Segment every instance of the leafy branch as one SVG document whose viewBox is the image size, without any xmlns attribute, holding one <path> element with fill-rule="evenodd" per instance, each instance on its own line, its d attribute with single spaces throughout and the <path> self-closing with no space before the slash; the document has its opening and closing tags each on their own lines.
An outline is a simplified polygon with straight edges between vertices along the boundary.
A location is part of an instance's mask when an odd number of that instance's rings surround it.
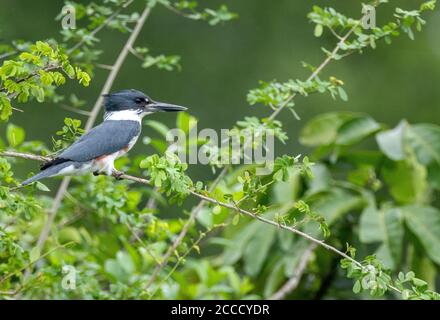
<svg viewBox="0 0 440 320">
<path fill-rule="evenodd" d="M 211 197 L 205 193 L 202 193 L 192 188 L 185 190 L 175 190 L 179 193 L 186 192 L 208 203 L 220 206 L 277 228 L 285 230 L 295 234 L 342 257 L 342 267 L 346 269 L 349 277 L 357 279 L 353 291 L 358 292 L 362 289 L 370 290 L 373 296 L 381 296 L 389 289 L 393 290 L 398 293 L 402 294 L 403 298 L 440 299 L 440 294 L 427 289 L 427 283 L 419 279 L 415 278 L 413 272 L 405 276 L 400 274 L 395 286 L 389 274 L 384 269 L 381 263 L 373 256 L 367 257 L 364 261 L 360 262 L 354 259 L 355 253 L 354 248 L 348 247 L 348 254 L 327 243 L 291 226 L 268 219 L 259 214 L 243 209 L 234 204 L 223 202 Z M 0 156 L 15 157 L 31 160 L 46 161 L 50 160 L 50 158 L 31 154 L 27 154 L 15 152 L 6 151 L 0 152 Z M 153 184 L 150 180 L 126 174 L 121 175 L 115 172 L 112 177 L 121 180 L 127 180 L 146 185 Z M 411 282 L 414 287 L 404 288 L 404 283 Z M 163 262 L 159 266 L 163 266 Z"/>
</svg>

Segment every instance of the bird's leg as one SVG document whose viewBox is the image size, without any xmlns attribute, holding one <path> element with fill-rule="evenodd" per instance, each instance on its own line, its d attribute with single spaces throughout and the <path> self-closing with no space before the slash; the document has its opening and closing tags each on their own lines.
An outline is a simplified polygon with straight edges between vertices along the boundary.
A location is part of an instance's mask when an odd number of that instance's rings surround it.
<svg viewBox="0 0 440 320">
<path fill-rule="evenodd" d="M 113 169 L 112 174 L 112 176 L 116 178 L 118 180 L 122 180 L 122 178 L 121 178 L 125 173 L 121 171 L 119 171 L 115 169 Z"/>
</svg>

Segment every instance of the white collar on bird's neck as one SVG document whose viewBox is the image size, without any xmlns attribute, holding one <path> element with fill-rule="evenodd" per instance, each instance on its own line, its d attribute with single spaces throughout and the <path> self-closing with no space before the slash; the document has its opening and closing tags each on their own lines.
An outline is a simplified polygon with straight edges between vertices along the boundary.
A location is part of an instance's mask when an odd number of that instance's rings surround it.
<svg viewBox="0 0 440 320">
<path fill-rule="evenodd" d="M 111 120 L 115 121 L 122 120 L 127 120 L 136 121 L 140 123 L 142 119 L 145 115 L 149 114 L 149 112 L 144 112 L 141 110 L 122 110 L 120 111 L 115 111 L 105 112 L 104 117 L 104 121 Z"/>
</svg>

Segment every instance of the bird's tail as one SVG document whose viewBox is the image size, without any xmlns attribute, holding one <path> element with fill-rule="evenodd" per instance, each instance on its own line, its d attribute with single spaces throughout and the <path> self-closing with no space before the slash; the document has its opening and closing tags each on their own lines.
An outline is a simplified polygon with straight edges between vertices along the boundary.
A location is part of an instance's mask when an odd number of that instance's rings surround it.
<svg viewBox="0 0 440 320">
<path fill-rule="evenodd" d="M 52 177 L 58 175 L 61 170 L 67 167 L 72 164 L 71 161 L 67 161 L 69 162 L 65 162 L 51 166 L 30 178 L 24 181 L 20 184 L 20 187 L 22 187 L 30 184 L 36 181 L 38 181 L 45 178 Z"/>
</svg>

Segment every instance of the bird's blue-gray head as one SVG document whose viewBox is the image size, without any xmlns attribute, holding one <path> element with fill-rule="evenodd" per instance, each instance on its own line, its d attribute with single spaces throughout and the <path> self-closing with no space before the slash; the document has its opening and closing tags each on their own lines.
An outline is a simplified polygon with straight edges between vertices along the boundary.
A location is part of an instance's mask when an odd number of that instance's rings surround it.
<svg viewBox="0 0 440 320">
<path fill-rule="evenodd" d="M 155 101 L 142 92 L 134 89 L 130 89 L 128 90 L 124 90 L 104 95 L 104 103 L 105 111 L 109 113 L 120 111 L 130 110 L 145 114 L 156 112 L 174 112 L 187 110 L 187 108 L 177 105 L 160 102 Z"/>
</svg>

